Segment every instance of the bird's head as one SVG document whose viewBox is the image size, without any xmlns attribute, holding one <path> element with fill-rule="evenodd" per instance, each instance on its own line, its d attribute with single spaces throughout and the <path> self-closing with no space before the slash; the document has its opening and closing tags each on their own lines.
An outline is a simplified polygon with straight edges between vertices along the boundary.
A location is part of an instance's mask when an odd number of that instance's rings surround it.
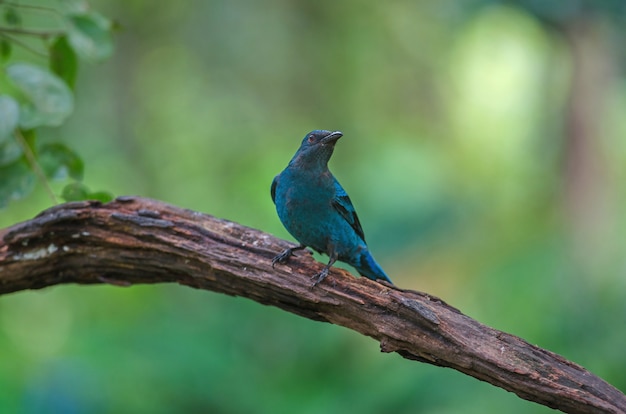
<svg viewBox="0 0 626 414">
<path fill-rule="evenodd" d="M 333 152 L 336 141 L 344 135 L 341 131 L 314 130 L 307 134 L 303 139 L 300 147 L 292 159 L 291 163 L 296 163 L 300 165 L 312 167 L 320 165 L 325 166 L 329 160 Z"/>
</svg>

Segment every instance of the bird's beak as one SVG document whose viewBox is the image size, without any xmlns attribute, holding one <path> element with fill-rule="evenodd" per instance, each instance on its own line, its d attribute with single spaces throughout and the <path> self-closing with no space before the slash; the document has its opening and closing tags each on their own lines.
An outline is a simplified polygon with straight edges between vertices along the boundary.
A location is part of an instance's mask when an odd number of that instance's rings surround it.
<svg viewBox="0 0 626 414">
<path fill-rule="evenodd" d="M 339 131 L 335 131 L 324 137 L 321 142 L 323 144 L 334 143 L 340 138 L 343 136 L 343 133 Z"/>
</svg>

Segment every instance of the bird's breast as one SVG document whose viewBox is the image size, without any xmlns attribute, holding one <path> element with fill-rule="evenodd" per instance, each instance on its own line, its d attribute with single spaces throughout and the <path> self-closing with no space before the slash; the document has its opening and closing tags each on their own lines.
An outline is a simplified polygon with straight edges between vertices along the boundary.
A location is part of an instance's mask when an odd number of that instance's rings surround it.
<svg viewBox="0 0 626 414">
<path fill-rule="evenodd" d="M 331 202 L 335 195 L 335 191 L 332 177 L 323 173 L 315 174 L 286 171 L 281 174 L 276 190 L 276 206 L 279 217 L 289 232 L 303 244 L 310 246 L 319 251 L 325 251 L 328 240 L 329 225 L 332 226 L 334 209 Z"/>
</svg>

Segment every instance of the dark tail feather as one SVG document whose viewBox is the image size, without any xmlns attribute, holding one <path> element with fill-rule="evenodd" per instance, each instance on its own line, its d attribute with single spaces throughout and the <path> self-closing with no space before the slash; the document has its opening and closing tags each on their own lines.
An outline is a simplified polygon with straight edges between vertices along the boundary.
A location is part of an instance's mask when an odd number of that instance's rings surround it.
<svg viewBox="0 0 626 414">
<path fill-rule="evenodd" d="M 360 266 L 355 266 L 355 267 L 361 275 L 373 280 L 379 279 L 384 280 L 392 284 L 393 284 L 389 278 L 383 270 L 377 263 L 367 249 L 360 259 Z"/>
</svg>

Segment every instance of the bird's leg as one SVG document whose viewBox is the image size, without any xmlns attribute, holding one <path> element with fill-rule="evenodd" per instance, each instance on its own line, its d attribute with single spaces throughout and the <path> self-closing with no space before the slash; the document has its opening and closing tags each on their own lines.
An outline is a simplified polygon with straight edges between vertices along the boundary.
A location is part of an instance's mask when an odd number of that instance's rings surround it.
<svg viewBox="0 0 626 414">
<path fill-rule="evenodd" d="M 292 248 L 289 248 L 285 250 L 273 258 L 272 263 L 272 264 L 273 269 L 276 263 L 281 263 L 285 261 L 292 255 L 294 251 L 305 249 L 306 247 L 307 246 L 301 244 L 297 246 Z"/>
<path fill-rule="evenodd" d="M 331 253 L 329 261 L 327 265 L 323 268 L 321 272 L 314 276 L 315 281 L 312 286 L 315 286 L 324 280 L 328 275 L 330 267 L 336 262 L 337 258 L 337 254 L 335 253 Z"/>
</svg>

